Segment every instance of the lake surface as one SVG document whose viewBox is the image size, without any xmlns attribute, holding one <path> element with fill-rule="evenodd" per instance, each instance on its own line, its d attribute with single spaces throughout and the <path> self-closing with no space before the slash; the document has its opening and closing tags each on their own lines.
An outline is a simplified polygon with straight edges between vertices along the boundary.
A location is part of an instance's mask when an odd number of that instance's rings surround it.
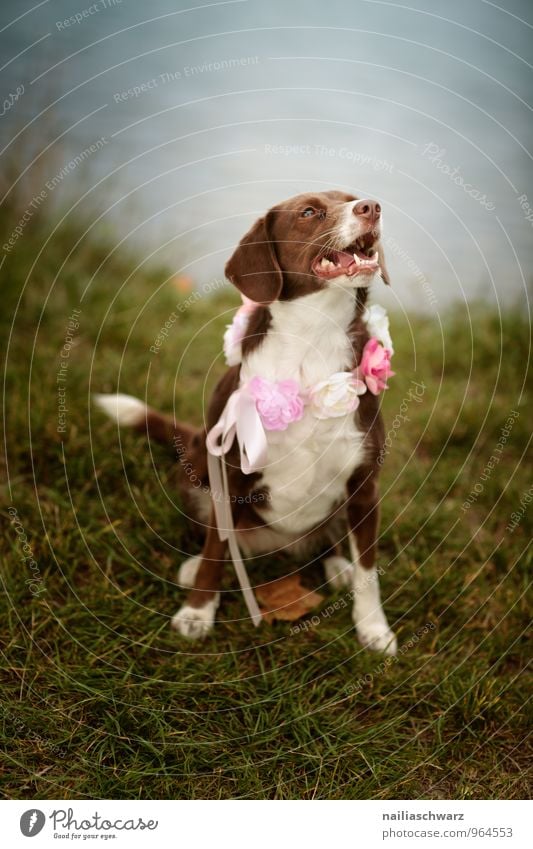
<svg viewBox="0 0 533 849">
<path fill-rule="evenodd" d="M 3 0 L 0 29 L 3 98 L 10 98 L 1 118 L 3 161 L 15 154 L 20 172 L 52 141 L 51 149 L 31 167 L 34 190 L 42 187 L 49 205 L 93 211 L 116 237 L 143 250 L 149 261 L 164 260 L 199 284 L 218 278 L 234 244 L 258 215 L 275 202 L 302 191 L 337 187 L 380 200 L 383 206 L 388 263 L 394 285 L 383 301 L 407 309 L 439 310 L 453 300 L 479 298 L 506 304 L 523 297 L 530 277 L 533 193 L 530 145 L 533 5 L 512 0 L 502 7 L 480 0 L 442 3 L 419 0 L 404 4 L 374 0 L 295 2 L 244 0 L 209 4 L 123 1 L 27 3 Z"/>
</svg>

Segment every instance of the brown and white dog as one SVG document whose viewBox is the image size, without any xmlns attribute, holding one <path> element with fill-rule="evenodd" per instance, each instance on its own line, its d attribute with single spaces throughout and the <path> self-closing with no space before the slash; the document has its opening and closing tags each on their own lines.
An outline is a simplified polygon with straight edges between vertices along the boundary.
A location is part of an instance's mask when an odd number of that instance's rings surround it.
<svg viewBox="0 0 533 849">
<path fill-rule="evenodd" d="M 229 368 L 216 387 L 207 412 L 207 431 L 218 421 L 232 392 L 256 374 L 270 381 L 294 380 L 305 389 L 337 373 L 357 367 L 369 336 L 363 317 L 368 289 L 377 273 L 388 283 L 381 245 L 381 209 L 378 203 L 338 191 L 300 194 L 275 206 L 247 232 L 226 265 L 226 276 L 240 291 L 258 305 L 252 313 L 242 345 L 242 363 Z M 247 475 L 241 471 L 238 445 L 234 444 L 226 458 L 233 521 L 240 547 L 246 556 L 321 544 L 327 546 L 326 577 L 336 587 L 349 587 L 353 592 L 353 618 L 360 642 L 367 647 L 394 655 L 397 643 L 382 609 L 375 558 L 379 517 L 378 460 L 385 439 L 378 398 L 366 391 L 355 413 L 321 420 L 307 412 L 284 431 L 267 430 L 268 462 L 263 470 Z M 219 601 L 222 572 L 227 555 L 227 542 L 219 540 L 208 486 L 206 432 L 174 421 L 127 395 L 96 396 L 97 404 L 121 425 L 147 432 L 150 437 L 177 447 L 204 486 L 192 488 L 189 475 L 181 473 L 181 485 L 206 533 L 201 556 L 185 560 L 180 569 L 180 583 L 191 588 L 187 601 L 173 618 L 172 624 L 184 637 L 200 638 L 212 630 Z M 342 556 L 340 541 L 349 539 L 350 561 Z"/>
</svg>

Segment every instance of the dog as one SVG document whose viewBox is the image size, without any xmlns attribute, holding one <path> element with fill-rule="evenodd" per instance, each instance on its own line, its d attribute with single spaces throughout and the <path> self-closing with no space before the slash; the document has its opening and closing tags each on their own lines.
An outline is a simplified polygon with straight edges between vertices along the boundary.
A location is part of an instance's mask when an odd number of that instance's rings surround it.
<svg viewBox="0 0 533 849">
<path fill-rule="evenodd" d="M 190 588 L 188 599 L 171 621 L 178 633 L 191 639 L 204 637 L 214 626 L 228 541 L 219 534 L 213 488 L 209 481 L 206 439 L 225 417 L 230 400 L 253 390 L 260 432 L 267 454 L 260 468 L 243 470 L 242 446 L 235 439 L 226 451 L 227 493 L 235 536 L 242 551 L 249 556 L 288 550 L 296 552 L 318 545 L 326 545 L 325 576 L 335 588 L 349 587 L 353 598 L 353 619 L 359 640 L 364 647 L 394 655 L 398 645 L 382 609 L 376 555 L 379 514 L 378 475 L 385 437 L 378 396 L 392 372 L 361 375 L 361 364 L 370 348 L 378 349 L 366 323 L 368 289 L 378 276 L 390 284 L 381 245 L 382 211 L 379 202 L 336 190 L 301 194 L 275 205 L 246 232 L 225 267 L 226 276 L 245 299 L 246 326 L 235 346 L 240 350 L 214 390 L 207 412 L 207 428 L 199 429 L 177 422 L 127 395 L 96 395 L 96 403 L 120 425 L 132 427 L 175 448 L 180 458 L 180 487 L 205 535 L 201 556 L 187 559 L 179 569 L 179 583 Z M 341 541 L 347 537 L 351 558 L 343 557 Z M 387 358 L 392 351 L 379 349 L 378 355 Z"/>
</svg>

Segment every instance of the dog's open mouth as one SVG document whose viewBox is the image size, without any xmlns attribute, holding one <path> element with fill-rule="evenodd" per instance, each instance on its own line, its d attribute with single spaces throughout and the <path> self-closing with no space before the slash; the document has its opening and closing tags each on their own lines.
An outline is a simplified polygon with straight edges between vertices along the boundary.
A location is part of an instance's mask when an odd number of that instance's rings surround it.
<svg viewBox="0 0 533 849">
<path fill-rule="evenodd" d="M 329 279 L 343 275 L 351 277 L 360 274 L 375 273 L 379 267 L 379 252 L 373 248 L 364 248 L 357 241 L 354 245 L 347 247 L 342 250 L 329 250 L 325 253 L 321 253 L 312 263 L 312 271 L 316 276 Z"/>
</svg>

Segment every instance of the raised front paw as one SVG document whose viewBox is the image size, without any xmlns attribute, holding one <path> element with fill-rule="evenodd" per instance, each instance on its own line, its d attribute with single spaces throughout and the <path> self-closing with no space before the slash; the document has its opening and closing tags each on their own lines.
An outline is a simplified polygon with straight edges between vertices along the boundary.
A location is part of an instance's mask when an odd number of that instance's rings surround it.
<svg viewBox="0 0 533 849">
<path fill-rule="evenodd" d="M 188 605 L 184 605 L 173 617 L 171 621 L 171 626 L 183 636 L 191 640 L 203 638 L 212 630 L 219 601 L 219 593 L 216 598 L 199 608 L 194 608 Z"/>
</svg>

